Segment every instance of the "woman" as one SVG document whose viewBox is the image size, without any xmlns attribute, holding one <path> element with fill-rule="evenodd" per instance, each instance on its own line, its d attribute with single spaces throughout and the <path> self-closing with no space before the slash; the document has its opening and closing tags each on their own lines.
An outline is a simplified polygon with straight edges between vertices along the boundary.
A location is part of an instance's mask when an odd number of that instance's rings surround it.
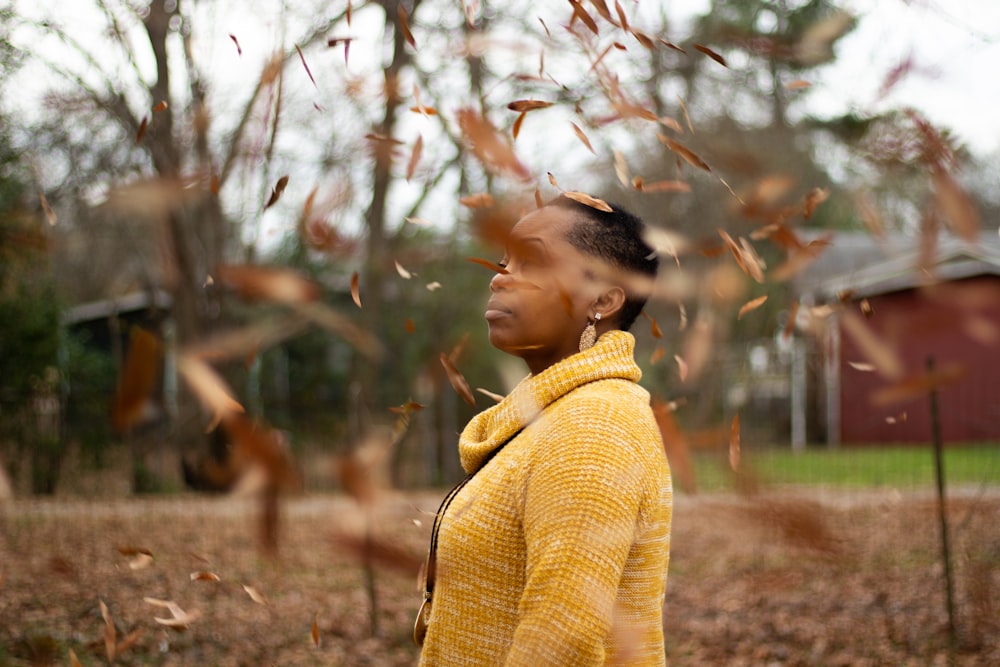
<svg viewBox="0 0 1000 667">
<path fill-rule="evenodd" d="M 633 358 L 634 338 L 627 331 L 643 307 L 659 261 L 642 237 L 642 222 L 618 207 L 609 214 L 562 196 L 521 219 L 511 230 L 501 271 L 490 281 L 491 296 L 485 313 L 492 345 L 525 361 L 531 373 L 504 400 L 473 418 L 459 438 L 461 463 L 471 477 L 443 503 L 435 524 L 425 594 L 433 603 L 418 616 L 418 628 L 426 626 L 420 664 L 426 666 L 477 665 L 664 665 L 662 610 L 668 560 L 672 497 L 669 471 L 647 392 L 636 384 L 641 374 Z"/>
</svg>

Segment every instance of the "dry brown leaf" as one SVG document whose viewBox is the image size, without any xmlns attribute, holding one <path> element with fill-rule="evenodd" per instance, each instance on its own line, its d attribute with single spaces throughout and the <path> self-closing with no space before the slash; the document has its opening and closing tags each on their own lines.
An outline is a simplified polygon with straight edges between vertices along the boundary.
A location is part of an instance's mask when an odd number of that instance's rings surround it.
<svg viewBox="0 0 1000 667">
<path fill-rule="evenodd" d="M 229 34 L 230 39 L 232 40 L 235 45 L 237 49 L 238 56 L 242 56 L 242 49 L 239 42 L 237 38 L 234 34 Z"/>
<path fill-rule="evenodd" d="M 311 635 L 312 641 L 314 647 L 320 647 L 320 635 L 319 631 L 318 618 L 319 614 L 317 611 L 314 615 L 311 631 Z"/>
<path fill-rule="evenodd" d="M 763 296 L 753 299 L 744 304 L 739 310 L 737 320 L 742 319 L 743 315 L 760 307 L 763 303 L 767 301 L 768 297 L 767 295 L 763 295 Z"/>
<path fill-rule="evenodd" d="M 672 475 L 676 481 L 680 489 L 688 493 L 695 493 L 697 488 L 695 471 L 691 455 L 689 441 L 674 416 L 674 406 L 655 397 L 652 402 L 652 407 L 655 418 L 660 431 L 665 453 L 669 463 Z"/>
<path fill-rule="evenodd" d="M 493 400 L 498 403 L 504 399 L 504 396 L 491 391 L 484 389 L 486 388 L 477 387 L 476 391 L 477 391 Z"/>
<path fill-rule="evenodd" d="M 708 56 L 723 66 L 728 68 L 728 65 L 724 57 L 708 47 L 700 44 L 694 44 L 694 49 Z"/>
<path fill-rule="evenodd" d="M 871 403 L 877 407 L 883 407 L 896 403 L 912 400 L 926 396 L 932 391 L 957 381 L 966 375 L 967 369 L 961 364 L 953 363 L 940 368 L 911 375 L 901 378 L 894 384 L 872 392 L 871 397 Z"/>
<path fill-rule="evenodd" d="M 784 87 L 788 90 L 796 90 L 808 88 L 812 85 L 809 81 L 801 79 L 795 79 L 784 84 Z"/>
<path fill-rule="evenodd" d="M 494 206 L 496 202 L 493 196 L 488 193 L 476 193 L 464 196 L 459 199 L 460 204 L 469 208 L 488 208 Z"/>
<path fill-rule="evenodd" d="M 799 307 L 799 301 L 793 301 L 789 310 L 786 322 L 782 332 L 782 338 L 787 341 L 794 331 Z"/>
<path fill-rule="evenodd" d="M 447 354 L 441 352 L 440 357 L 441 363 L 445 370 L 450 383 L 454 389 L 465 402 L 471 406 L 475 407 L 475 398 L 470 386 L 464 377 Z"/>
<path fill-rule="evenodd" d="M 613 212 L 613 208 L 603 200 L 578 191 L 567 191 L 562 193 L 565 197 L 573 200 L 590 207 L 605 212 Z"/>
<path fill-rule="evenodd" d="M 70 661 L 70 667 L 83 667 L 82 663 L 79 660 L 73 649 L 69 649 L 68 654 Z"/>
<path fill-rule="evenodd" d="M 535 100 L 516 100 L 508 104 L 507 107 L 510 110 L 521 113 L 526 113 L 530 111 L 547 108 L 554 104 L 551 102 Z"/>
<path fill-rule="evenodd" d="M 636 189 L 646 193 L 671 192 L 690 192 L 691 188 L 690 184 L 684 181 L 676 180 L 662 180 L 649 183 L 641 183 Z"/>
<path fill-rule="evenodd" d="M 483 266 L 499 274 L 508 274 L 507 270 L 495 262 L 482 258 L 477 258 L 471 257 L 465 260 L 482 266 Z"/>
<path fill-rule="evenodd" d="M 695 167 L 706 171 L 711 172 L 710 166 L 695 153 L 682 144 L 658 132 L 656 137 L 671 150 L 685 160 L 686 162 Z"/>
<path fill-rule="evenodd" d="M 878 369 L 876 367 L 873 363 L 851 361 L 847 363 L 850 367 L 862 372 L 872 372 Z"/>
<path fill-rule="evenodd" d="M 570 3 L 573 9 L 573 16 L 570 23 L 571 27 L 574 19 L 580 19 L 583 24 L 596 35 L 599 34 L 597 24 L 581 5 L 579 0 L 569 0 Z"/>
<path fill-rule="evenodd" d="M 362 308 L 359 287 L 359 275 L 357 271 L 354 271 L 351 277 L 350 288 L 352 299 L 358 308 Z"/>
<path fill-rule="evenodd" d="M 466 108 L 458 111 L 457 118 L 465 143 L 487 170 L 499 175 L 510 175 L 526 182 L 532 178 L 530 172 L 517 157 L 507 139 L 497 131 L 491 123 L 474 109 Z"/>
<path fill-rule="evenodd" d="M 790 279 L 816 260 L 819 255 L 831 244 L 832 234 L 827 234 L 823 238 L 814 240 L 794 250 L 789 255 L 785 262 L 775 268 L 771 274 L 772 281 L 781 282 Z"/>
<path fill-rule="evenodd" d="M 650 357 L 650 365 L 656 365 L 664 358 L 666 354 L 666 350 L 661 346 L 657 346 L 651 354 Z"/>
<path fill-rule="evenodd" d="M 630 183 L 630 179 L 628 167 L 623 154 L 619 150 L 615 149 L 613 153 L 614 155 L 614 166 L 616 176 L 623 187 L 629 187 Z"/>
<path fill-rule="evenodd" d="M 112 414 L 112 423 L 117 433 L 122 434 L 127 432 L 142 419 L 146 407 L 160 379 L 163 360 L 163 344 L 157 336 L 138 326 L 133 326 L 130 332 L 128 349 L 117 381 Z"/>
<path fill-rule="evenodd" d="M 576 123 L 571 122 L 571 124 L 577 137 L 588 149 L 592 153 L 596 154 L 587 136 L 579 127 Z"/>
<path fill-rule="evenodd" d="M 144 597 L 143 600 L 149 604 L 167 609 L 171 615 L 169 618 L 159 617 L 154 617 L 154 621 L 160 624 L 171 628 L 178 631 L 183 631 L 193 622 L 198 619 L 201 615 L 200 611 L 187 612 L 181 608 L 178 604 L 172 601 L 159 599 L 150 597 Z"/>
<path fill-rule="evenodd" d="M 426 116 L 433 116 L 438 114 L 437 108 L 426 106 L 418 106 L 411 106 L 409 110 L 416 113 L 419 113 Z"/>
<path fill-rule="evenodd" d="M 512 127 L 512 137 L 516 140 L 520 132 L 521 126 L 526 115 L 525 111 L 519 114 Z"/>
<path fill-rule="evenodd" d="M 973 201 L 957 182 L 951 174 L 941 167 L 935 167 L 932 172 L 935 200 L 938 208 L 945 219 L 949 221 L 955 233 L 966 241 L 973 242 L 978 240 L 981 225 L 978 212 Z"/>
<path fill-rule="evenodd" d="M 289 176 L 285 175 L 280 177 L 273 189 L 269 198 L 264 207 L 264 210 L 266 210 L 276 203 L 280 198 L 288 182 Z"/>
<path fill-rule="evenodd" d="M 190 574 L 190 581 L 206 581 L 217 582 L 222 579 L 215 573 L 207 571 L 197 571 Z"/>
<path fill-rule="evenodd" d="M 177 360 L 178 371 L 188 384 L 192 390 L 218 419 L 223 415 L 232 412 L 243 412 L 244 408 L 240 404 L 232 395 L 226 383 L 216 371 L 203 360 L 188 353 L 182 353 Z"/>
<path fill-rule="evenodd" d="M 315 87 L 318 87 L 309 67 L 307 63 L 303 53 L 300 47 L 296 43 L 295 47 L 296 51 L 305 70 L 309 79 Z"/>
<path fill-rule="evenodd" d="M 44 214 L 47 221 L 50 226 L 54 226 L 58 219 L 54 211 L 51 207 L 47 199 L 43 193 L 39 193 L 39 200 Z"/>
<path fill-rule="evenodd" d="M 250 585 L 242 585 L 244 590 L 255 603 L 267 606 L 268 602 L 264 595 L 255 587 Z"/>
<path fill-rule="evenodd" d="M 422 154 L 423 146 L 423 142 L 422 135 L 418 135 L 418 137 L 414 144 L 414 146 L 406 170 L 406 180 L 409 181 L 412 177 L 419 162 Z"/>
<path fill-rule="evenodd" d="M 402 4 L 399 4 L 397 10 L 397 14 L 399 25 L 405 40 L 412 48 L 416 49 L 416 44 L 415 39 L 410 29 L 407 12 L 405 8 Z"/>
<path fill-rule="evenodd" d="M 397 272 L 401 278 L 406 279 L 411 279 L 413 274 L 404 268 L 398 261 L 394 260 L 394 265 Z"/>
<path fill-rule="evenodd" d="M 120 656 L 137 643 L 142 636 L 144 632 L 142 628 L 136 628 L 127 634 L 116 646 L 116 656 Z"/>
<path fill-rule="evenodd" d="M 852 311 L 844 310 L 841 314 L 840 320 L 844 330 L 852 339 L 864 357 L 875 366 L 883 377 L 892 380 L 898 380 L 903 377 L 904 367 L 895 347 L 875 333 L 861 318 Z"/>
<path fill-rule="evenodd" d="M 731 468 L 734 472 L 738 471 L 740 465 L 741 451 L 740 417 L 737 413 L 733 419 L 730 427 L 729 446 L 729 463 Z"/>
<path fill-rule="evenodd" d="M 115 661 L 117 641 L 116 634 L 116 629 L 108 608 L 106 604 L 103 600 L 99 600 L 99 605 L 102 618 L 105 624 L 103 635 L 104 642 L 107 659 L 111 664 Z"/>
<path fill-rule="evenodd" d="M 316 301 L 320 297 L 321 291 L 319 285 L 288 268 L 257 266 L 259 265 L 220 265 L 216 271 L 216 278 L 224 284 L 235 289 L 245 298 L 251 300 L 264 300 L 282 303 L 299 303 Z"/>
<path fill-rule="evenodd" d="M 817 206 L 818 206 L 828 198 L 830 193 L 828 189 L 816 187 L 811 190 L 805 197 L 803 205 L 803 216 L 806 220 L 810 219 Z"/>
<path fill-rule="evenodd" d="M 678 355 L 674 355 L 674 359 L 677 364 L 678 368 L 679 378 L 682 383 L 686 381 L 688 374 L 688 366 L 684 359 Z"/>
<path fill-rule="evenodd" d="M 139 145 L 142 141 L 147 131 L 148 127 L 149 120 L 147 116 L 143 116 L 142 120 L 140 122 L 135 138 L 135 143 Z"/>
</svg>

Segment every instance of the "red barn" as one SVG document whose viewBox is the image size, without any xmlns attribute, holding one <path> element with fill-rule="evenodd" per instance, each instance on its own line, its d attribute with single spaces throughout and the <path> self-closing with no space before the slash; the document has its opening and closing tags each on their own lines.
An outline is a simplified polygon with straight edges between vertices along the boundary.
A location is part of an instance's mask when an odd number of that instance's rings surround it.
<svg viewBox="0 0 1000 667">
<path fill-rule="evenodd" d="M 932 436 L 931 413 L 927 387 L 936 387 L 942 436 L 946 442 L 1000 441 L 1000 239 L 995 232 L 973 244 L 951 237 L 941 238 L 930 262 L 922 259 L 924 250 L 905 242 L 888 251 L 869 236 L 838 236 L 827 252 L 832 253 L 799 281 L 800 294 L 803 304 L 842 304 L 829 315 L 820 336 L 822 367 L 814 376 L 818 410 L 813 411 L 825 425 L 825 438 L 829 444 L 852 443 L 928 442 Z"/>
</svg>

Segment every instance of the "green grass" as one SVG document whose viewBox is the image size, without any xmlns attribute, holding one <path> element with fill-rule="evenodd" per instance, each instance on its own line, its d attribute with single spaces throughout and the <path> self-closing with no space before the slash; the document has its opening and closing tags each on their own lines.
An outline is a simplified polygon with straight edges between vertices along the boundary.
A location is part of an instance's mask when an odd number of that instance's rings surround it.
<svg viewBox="0 0 1000 667">
<path fill-rule="evenodd" d="M 936 483 L 933 448 L 929 445 L 909 445 L 905 446 L 854 446 L 835 449 L 811 447 L 801 452 L 794 452 L 785 447 L 743 452 L 740 468 L 765 485 L 802 485 L 856 488 L 917 488 L 922 487 L 933 488 Z M 964 446 L 950 445 L 944 451 L 945 482 L 947 486 L 970 485 L 1000 486 L 1000 443 Z M 734 483 L 734 476 L 729 468 L 727 456 L 705 453 L 695 457 L 696 480 L 700 491 L 730 488 Z"/>
</svg>

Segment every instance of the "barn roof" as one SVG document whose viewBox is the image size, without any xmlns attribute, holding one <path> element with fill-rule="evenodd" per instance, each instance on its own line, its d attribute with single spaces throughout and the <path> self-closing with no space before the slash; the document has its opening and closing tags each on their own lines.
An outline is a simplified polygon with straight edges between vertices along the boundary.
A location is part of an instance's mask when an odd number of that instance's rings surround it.
<svg viewBox="0 0 1000 667">
<path fill-rule="evenodd" d="M 795 286 L 802 300 L 820 303 L 836 299 L 840 294 L 850 293 L 858 297 L 868 297 L 913 288 L 921 285 L 982 275 L 1000 275 L 1000 234 L 984 231 L 976 242 L 971 242 L 949 234 L 939 235 L 930 270 L 921 266 L 921 238 L 899 234 L 877 239 L 868 233 L 852 232 L 837 232 L 828 248 L 796 278 Z"/>
</svg>

